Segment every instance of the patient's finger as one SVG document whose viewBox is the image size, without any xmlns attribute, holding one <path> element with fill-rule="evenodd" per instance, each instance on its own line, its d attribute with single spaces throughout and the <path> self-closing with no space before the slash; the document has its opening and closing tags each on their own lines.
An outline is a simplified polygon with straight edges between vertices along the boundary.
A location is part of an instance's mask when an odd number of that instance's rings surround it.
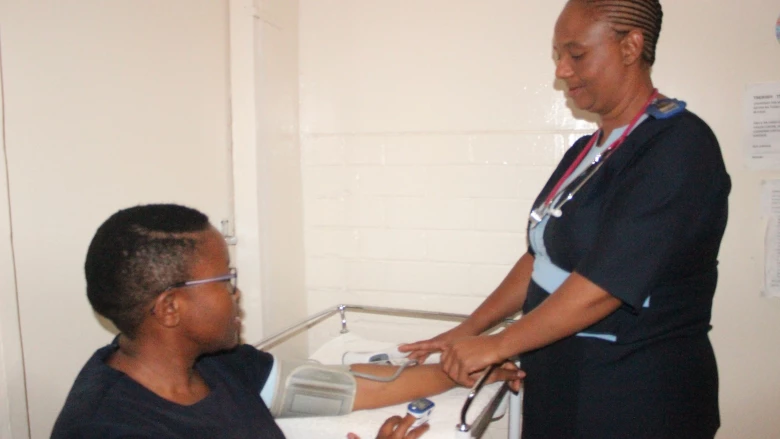
<svg viewBox="0 0 780 439">
<path fill-rule="evenodd" d="M 424 431 L 417 431 L 417 429 L 409 430 L 413 423 L 415 422 L 416 418 L 410 414 L 407 414 L 398 424 L 395 429 L 394 436 L 393 434 L 392 439 L 409 439 L 418 437 L 424 433 Z"/>
<path fill-rule="evenodd" d="M 394 437 L 393 434 L 396 429 L 401 422 L 402 418 L 396 415 L 389 418 L 383 423 L 378 432 L 377 439 L 389 439 Z"/>
<path fill-rule="evenodd" d="M 428 423 L 427 423 L 413 429 L 405 436 L 404 435 L 404 439 L 415 439 L 421 437 L 424 433 L 428 431 L 430 427 Z"/>
</svg>

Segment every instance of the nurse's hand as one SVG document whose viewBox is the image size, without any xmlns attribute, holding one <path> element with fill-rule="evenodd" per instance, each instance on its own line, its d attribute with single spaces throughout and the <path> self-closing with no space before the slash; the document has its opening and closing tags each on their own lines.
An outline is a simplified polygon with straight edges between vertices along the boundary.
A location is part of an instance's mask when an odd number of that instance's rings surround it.
<svg viewBox="0 0 780 439">
<path fill-rule="evenodd" d="M 500 334 L 462 338 L 444 347 L 440 362 L 443 370 L 450 378 L 459 384 L 468 387 L 472 387 L 481 374 L 476 373 L 495 363 L 501 363 L 507 360 L 499 355 L 499 350 L 501 343 L 501 338 Z"/>
<path fill-rule="evenodd" d="M 409 352 L 408 359 L 413 360 L 417 360 L 420 365 L 427 359 L 430 354 L 437 352 L 442 352 L 444 348 L 458 339 L 468 336 L 474 335 L 467 332 L 462 328 L 458 326 L 429 339 L 401 345 L 397 348 L 401 352 Z"/>
<path fill-rule="evenodd" d="M 393 416 L 387 419 L 380 428 L 378 433 L 375 439 L 416 439 L 423 435 L 429 428 L 428 423 L 410 430 L 409 429 L 416 419 L 413 415 L 408 414 L 403 418 L 397 416 Z M 349 433 L 346 439 L 361 439 L 353 433 Z"/>
</svg>

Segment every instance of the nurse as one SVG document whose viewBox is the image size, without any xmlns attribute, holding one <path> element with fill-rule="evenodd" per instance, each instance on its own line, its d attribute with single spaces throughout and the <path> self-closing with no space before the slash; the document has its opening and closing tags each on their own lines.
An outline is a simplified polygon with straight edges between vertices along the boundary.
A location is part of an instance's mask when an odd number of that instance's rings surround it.
<svg viewBox="0 0 780 439">
<path fill-rule="evenodd" d="M 434 338 L 400 347 L 418 359 L 441 350 L 443 368 L 452 379 L 470 386 L 475 371 L 519 354 L 526 375 L 524 391 L 523 438 L 687 438 L 713 438 L 719 426 L 718 377 L 715 358 L 708 336 L 713 298 L 717 280 L 717 255 L 726 224 L 730 182 L 716 138 L 706 123 L 685 108 L 684 102 L 668 98 L 656 90 L 650 75 L 662 21 L 662 10 L 658 0 L 568 0 L 556 23 L 553 43 L 557 78 L 566 85 L 568 98 L 579 108 L 600 116 L 599 130 L 578 140 L 566 154 L 535 201 L 528 223 L 529 248 L 491 295 L 461 325 Z M 521 310 L 524 317 L 497 335 L 481 335 L 486 329 Z"/>
</svg>

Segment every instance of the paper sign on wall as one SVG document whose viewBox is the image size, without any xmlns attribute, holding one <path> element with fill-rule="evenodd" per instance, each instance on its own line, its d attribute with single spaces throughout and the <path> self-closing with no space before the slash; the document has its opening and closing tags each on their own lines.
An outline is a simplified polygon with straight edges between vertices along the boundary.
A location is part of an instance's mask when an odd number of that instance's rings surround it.
<svg viewBox="0 0 780 439">
<path fill-rule="evenodd" d="M 765 251 L 764 264 L 765 271 L 764 284 L 762 290 L 762 295 L 766 297 L 780 297 L 780 180 L 763 181 L 761 199 L 763 216 L 768 217 L 765 239 Z"/>
<path fill-rule="evenodd" d="M 744 100 L 745 130 L 745 156 L 748 167 L 755 169 L 780 169 L 780 82 L 749 85 L 746 89 Z"/>
</svg>

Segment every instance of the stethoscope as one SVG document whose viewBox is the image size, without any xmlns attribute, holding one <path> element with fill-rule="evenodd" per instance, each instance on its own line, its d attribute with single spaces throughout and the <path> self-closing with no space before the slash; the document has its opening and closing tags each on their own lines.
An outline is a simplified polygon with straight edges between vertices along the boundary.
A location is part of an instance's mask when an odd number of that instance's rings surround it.
<svg viewBox="0 0 780 439">
<path fill-rule="evenodd" d="M 529 216 L 529 227 L 534 228 L 548 216 L 559 218 L 563 215 L 562 208 L 599 169 L 610 155 L 619 147 L 633 130 L 649 106 L 657 97 L 659 93 L 657 89 L 653 89 L 653 92 L 640 111 L 636 114 L 620 137 L 611 144 L 602 152 L 597 155 L 586 169 L 565 188 L 561 187 L 564 183 L 585 158 L 603 133 L 601 129 L 594 133 L 588 143 L 549 193 L 543 203 L 532 210 Z M 565 196 L 559 196 L 563 190 L 571 188 Z"/>
</svg>

